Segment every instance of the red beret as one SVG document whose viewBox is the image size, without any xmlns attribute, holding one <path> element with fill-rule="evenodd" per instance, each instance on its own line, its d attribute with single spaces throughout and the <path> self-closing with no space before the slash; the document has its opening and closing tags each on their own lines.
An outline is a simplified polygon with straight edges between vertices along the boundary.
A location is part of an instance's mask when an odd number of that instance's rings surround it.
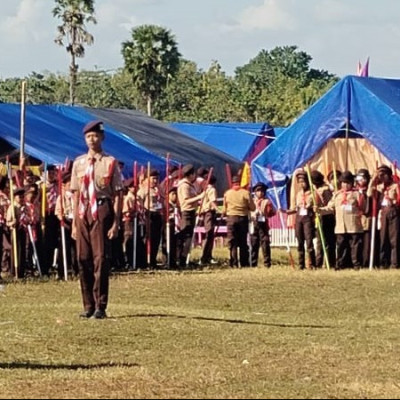
<svg viewBox="0 0 400 400">
<path fill-rule="evenodd" d="M 89 132 L 104 132 L 104 128 L 103 123 L 102 121 L 95 120 L 97 121 L 92 121 L 87 123 L 84 127 L 83 130 L 83 134 L 85 134 Z"/>
</svg>

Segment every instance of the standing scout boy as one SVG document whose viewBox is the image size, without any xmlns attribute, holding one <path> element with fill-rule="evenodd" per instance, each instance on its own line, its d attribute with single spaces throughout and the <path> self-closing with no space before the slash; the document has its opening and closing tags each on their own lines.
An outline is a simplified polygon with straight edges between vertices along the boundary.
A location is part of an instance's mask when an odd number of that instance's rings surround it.
<svg viewBox="0 0 400 400">
<path fill-rule="evenodd" d="M 80 317 L 87 318 L 93 316 L 97 319 L 102 319 L 106 317 L 106 309 L 108 301 L 110 258 L 111 260 L 111 240 L 117 236 L 122 204 L 122 185 L 120 171 L 116 159 L 104 153 L 102 149 L 102 143 L 105 137 L 102 121 L 94 121 L 89 123 L 82 129 L 88 149 L 88 153 L 80 156 L 74 161 L 71 182 L 71 189 L 74 193 L 74 209 L 73 230 L 76 243 L 81 287 L 84 309 Z"/>
</svg>

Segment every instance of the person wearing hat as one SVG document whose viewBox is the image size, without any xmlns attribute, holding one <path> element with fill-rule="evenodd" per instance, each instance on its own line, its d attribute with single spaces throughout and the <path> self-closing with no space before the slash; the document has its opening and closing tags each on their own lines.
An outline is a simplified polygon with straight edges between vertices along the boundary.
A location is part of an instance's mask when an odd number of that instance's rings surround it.
<svg viewBox="0 0 400 400">
<path fill-rule="evenodd" d="M 67 171 L 64 171 L 61 177 L 62 184 L 61 187 L 61 192 L 57 198 L 55 213 L 60 223 L 63 222 L 65 235 L 65 246 L 67 265 L 67 270 L 72 270 L 75 276 L 78 276 L 79 272 L 78 264 L 77 260 L 76 243 L 72 236 L 72 225 L 74 214 L 73 205 L 73 194 L 71 190 L 71 173 Z M 58 259 L 57 278 L 60 280 L 64 279 L 63 250 L 61 240 L 59 244 Z"/>
<path fill-rule="evenodd" d="M 302 271 L 306 266 L 305 253 L 304 249 L 306 244 L 309 262 L 309 267 L 313 270 L 316 266 L 316 258 L 313 240 L 315 236 L 315 214 L 313 208 L 314 205 L 307 175 L 303 170 L 299 170 L 296 174 L 295 177 L 297 184 L 300 188 L 296 194 L 295 207 L 288 210 L 281 210 L 289 215 L 296 214 L 295 225 L 295 233 L 298 244 L 298 259 L 299 267 Z"/>
<path fill-rule="evenodd" d="M 250 212 L 255 211 L 256 207 L 252 198 L 248 190 L 240 186 L 240 177 L 236 175 L 232 177 L 232 187 L 226 191 L 224 195 L 222 215 L 226 215 L 227 225 L 227 237 L 230 254 L 230 267 L 247 267 L 251 265 L 250 255 L 247 240 L 247 236 L 249 232 L 249 218 Z M 237 249 L 239 246 L 239 260 Z"/>
<path fill-rule="evenodd" d="M 253 267 L 258 266 L 259 250 L 261 246 L 263 257 L 263 263 L 265 267 L 270 268 L 271 266 L 271 251 L 270 244 L 269 223 L 267 219 L 277 214 L 271 201 L 266 197 L 267 185 L 261 182 L 257 182 L 253 187 L 253 191 L 255 196 L 254 201 L 256 207 L 255 211 L 251 212 L 251 219 L 253 226 L 253 231 L 250 236 L 252 253 L 251 258 Z"/>
<path fill-rule="evenodd" d="M 33 259 L 36 267 L 41 269 L 40 261 L 42 258 L 39 251 L 40 247 L 39 245 L 41 237 L 40 234 L 40 205 L 37 200 L 38 188 L 36 184 L 30 184 L 25 186 L 24 199 L 24 204 L 22 210 L 23 215 L 22 222 L 26 231 L 26 261 L 25 265 L 27 274 L 34 275 L 34 270 L 32 261 Z M 29 228 L 32 232 L 32 236 L 29 235 Z M 38 256 L 38 260 L 34 257 Z M 34 253 L 36 248 L 36 254 Z"/>
<path fill-rule="evenodd" d="M 336 261 L 336 238 L 334 229 L 335 225 L 335 216 L 332 214 L 326 214 L 321 216 L 320 220 L 321 220 L 322 231 L 325 242 L 325 247 L 330 265 L 335 265 Z M 310 174 L 312 183 L 315 189 L 316 203 L 317 207 L 323 207 L 327 205 L 333 196 L 333 193 L 329 185 L 325 183 L 324 176 L 322 173 L 317 170 L 312 170 Z M 322 267 L 324 260 L 324 256 L 320 231 L 316 228 L 316 267 L 318 268 Z"/>
<path fill-rule="evenodd" d="M 24 196 L 25 191 L 22 187 L 14 189 L 14 216 L 12 206 L 8 207 L 6 218 L 6 222 L 7 226 L 10 230 L 15 229 L 17 238 L 16 242 L 17 249 L 18 273 L 18 277 L 20 278 L 24 277 L 25 273 L 26 253 L 26 233 L 25 216 L 23 212 L 24 202 Z M 14 274 L 15 272 L 15 261 L 13 257 L 13 262 Z"/>
<path fill-rule="evenodd" d="M 146 239 L 150 241 L 150 252 L 149 265 L 143 265 L 142 267 L 146 266 L 152 269 L 157 268 L 157 256 L 160 244 L 163 221 L 163 202 L 159 188 L 159 172 L 155 169 L 151 169 L 149 175 L 150 180 L 148 183 L 147 179 L 137 192 L 137 198 L 141 208 L 145 211 L 145 218 L 147 222 L 146 229 L 150 229 L 150 231 L 146 233 Z"/>
<path fill-rule="evenodd" d="M 163 261 L 166 266 L 171 269 L 175 269 L 177 266 L 177 240 L 180 230 L 180 224 L 181 216 L 180 209 L 177 198 L 177 187 L 170 187 L 168 195 L 165 200 L 164 213 L 165 211 L 164 220 L 167 221 L 168 219 L 169 227 L 169 266 L 168 263 L 167 240 L 167 236 L 168 232 L 165 226 L 165 241 L 163 241 L 162 246 Z M 166 202 L 168 201 L 168 208 Z M 167 214 L 168 209 L 168 216 Z"/>
<path fill-rule="evenodd" d="M 372 198 L 368 196 L 368 188 L 371 177 L 369 171 L 363 168 L 358 170 L 356 174 L 355 179 L 356 190 L 365 197 L 367 202 L 365 210 L 365 213 L 361 216 L 361 220 L 363 228 L 362 245 L 362 267 L 365 268 L 369 266 L 371 237 L 372 205 Z"/>
<path fill-rule="evenodd" d="M 366 194 L 360 193 L 354 189 L 354 175 L 349 171 L 344 171 L 340 178 L 341 189 L 335 193 L 327 206 L 320 208 L 321 214 L 330 213 L 334 213 L 336 217 L 335 232 L 336 236 L 337 254 L 336 269 L 341 269 L 351 267 L 358 269 L 360 268 L 362 259 L 362 237 L 363 229 L 361 221 L 361 215 L 365 213 L 367 202 L 367 198 Z M 348 265 L 348 254 L 350 254 L 350 265 Z"/>
<path fill-rule="evenodd" d="M 46 198 L 44 199 L 46 207 L 44 221 L 44 232 L 41 233 L 42 239 L 41 247 L 43 256 L 41 266 L 43 276 L 48 276 L 51 268 L 53 265 L 54 256 L 55 252 L 58 247 L 59 237 L 59 222 L 55 212 L 56 201 L 58 194 L 57 169 L 55 165 L 52 164 L 47 166 L 47 170 L 43 174 L 42 182 L 39 189 L 42 197 L 43 194 L 42 185 L 45 185 Z"/>
<path fill-rule="evenodd" d="M 6 220 L 7 210 L 10 204 L 10 201 L 6 192 L 7 182 L 8 181 L 6 177 L 0 175 L 0 272 L 4 267 L 7 268 L 8 261 L 10 252 L 9 239 L 9 234 L 8 229 L 6 225 Z M 0 280 L 2 279 L 0 274 Z"/>
<path fill-rule="evenodd" d="M 382 268 L 400 268 L 400 262 L 399 226 L 400 222 L 400 193 L 399 184 L 396 182 L 391 169 L 386 165 L 381 165 L 371 179 L 367 192 L 369 196 L 376 196 L 378 207 L 380 211 L 380 217 L 381 226 L 379 238 L 380 243 L 379 252 L 379 263 Z"/>
<path fill-rule="evenodd" d="M 73 164 L 71 180 L 71 190 L 74 194 L 74 200 L 73 237 L 76 241 L 79 272 L 84 311 L 80 317 L 87 318 L 93 316 L 97 319 L 102 319 L 106 317 L 106 310 L 108 302 L 110 261 L 111 257 L 111 240 L 118 236 L 122 201 L 122 185 L 119 167 L 116 159 L 103 152 L 102 145 L 105 138 L 103 123 L 99 121 L 91 121 L 83 129 L 84 138 L 89 152 L 76 158 Z"/>
<path fill-rule="evenodd" d="M 204 186 L 206 183 L 209 171 L 208 169 L 202 166 L 197 169 L 196 174 L 197 175 L 196 178 L 195 185 L 198 193 L 199 193 L 206 189 Z"/>
<path fill-rule="evenodd" d="M 195 185 L 196 177 L 196 173 L 193 164 L 187 164 L 182 169 L 183 179 L 178 184 L 177 192 L 178 200 L 181 210 L 181 229 L 178 238 L 177 250 L 178 256 L 178 268 L 182 269 L 186 267 L 186 261 L 191 250 L 192 241 L 196 220 L 196 212 L 199 200 L 200 202 L 204 196 L 204 192 L 198 193 Z"/>
<path fill-rule="evenodd" d="M 203 201 L 201 210 L 199 212 L 202 217 L 205 233 L 205 241 L 204 239 L 202 254 L 200 260 L 200 265 L 215 264 L 218 262 L 213 259 L 212 252 L 213 252 L 215 232 L 217 207 L 217 191 L 215 186 L 217 179 L 213 174 L 209 180 L 208 186 L 204 188 L 205 192 L 205 196 Z"/>
<path fill-rule="evenodd" d="M 327 178 L 328 184 L 331 191 L 334 192 L 340 189 L 340 182 L 339 182 L 342 172 L 338 170 L 332 170 L 328 173 Z"/>
</svg>

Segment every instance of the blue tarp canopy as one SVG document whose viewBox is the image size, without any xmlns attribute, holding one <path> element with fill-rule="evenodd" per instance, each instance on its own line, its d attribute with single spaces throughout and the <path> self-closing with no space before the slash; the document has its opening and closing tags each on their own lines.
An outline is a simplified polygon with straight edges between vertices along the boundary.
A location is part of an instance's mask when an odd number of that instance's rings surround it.
<svg viewBox="0 0 400 400">
<path fill-rule="evenodd" d="M 265 135 L 272 138 L 275 138 L 274 128 L 265 123 L 170 123 L 171 127 L 187 135 L 228 154 L 237 159 L 245 161 L 256 145 L 259 138 Z"/>
<path fill-rule="evenodd" d="M 197 166 L 214 167 L 214 171 L 217 176 L 220 190 L 226 189 L 225 165 L 229 163 L 234 171 L 238 170 L 241 165 L 239 160 L 201 142 L 187 136 L 163 123 L 134 110 L 100 109 L 73 106 L 57 105 L 26 105 L 25 132 L 25 154 L 49 164 L 63 164 L 66 158 L 72 160 L 77 156 L 87 151 L 82 131 L 83 125 L 92 120 L 103 120 L 105 127 L 106 139 L 104 143 L 104 150 L 126 164 L 124 172 L 126 176 L 132 175 L 132 169 L 133 161 L 145 166 L 150 162 L 152 167 L 157 168 L 163 176 L 165 172 L 165 158 L 168 152 L 172 162 L 184 164 L 191 163 Z M 20 116 L 21 108 L 19 104 L 0 104 L 0 143 L 7 143 L 18 150 L 20 146 Z"/>
<path fill-rule="evenodd" d="M 25 154 L 51 164 L 63 164 L 67 156 L 71 161 L 77 156 L 87 151 L 81 128 L 89 121 L 95 118 L 82 108 L 57 105 L 27 105 L 25 123 Z M 117 131 L 110 125 L 105 125 L 106 137 L 104 144 L 104 150 L 130 166 L 133 159 L 144 165 L 149 161 L 156 167 L 162 168 L 165 164 L 164 159 L 150 152 L 122 133 Z M 0 137 L 16 148 L 20 148 L 20 104 L 0 104 Z"/>
<path fill-rule="evenodd" d="M 291 176 L 296 169 L 305 165 L 326 143 L 329 138 L 343 137 L 344 128 L 348 119 L 354 137 L 362 137 L 366 139 L 380 151 L 388 160 L 400 160 L 400 147 L 399 143 L 400 133 L 400 80 L 347 76 L 334 86 L 291 125 L 252 162 L 252 181 L 258 181 L 269 182 L 268 166 L 272 167 L 276 180 L 281 181 L 287 176 Z"/>
</svg>

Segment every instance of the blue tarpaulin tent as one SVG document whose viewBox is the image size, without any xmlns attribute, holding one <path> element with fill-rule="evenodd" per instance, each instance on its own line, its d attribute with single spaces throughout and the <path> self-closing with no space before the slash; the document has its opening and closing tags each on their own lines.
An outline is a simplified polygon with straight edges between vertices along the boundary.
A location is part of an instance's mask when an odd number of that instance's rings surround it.
<svg viewBox="0 0 400 400">
<path fill-rule="evenodd" d="M 63 164 L 67 156 L 70 160 L 87 151 L 82 132 L 83 126 L 89 121 L 97 119 L 104 121 L 106 138 L 103 149 L 125 163 L 125 175 L 129 177 L 132 173 L 132 166 L 134 159 L 140 165 L 146 165 L 149 161 L 152 167 L 159 169 L 163 176 L 165 172 L 165 158 L 168 152 L 173 163 L 192 163 L 196 166 L 214 167 L 214 171 L 218 175 L 218 183 L 221 190 L 226 189 L 225 165 L 230 164 L 234 170 L 238 170 L 241 164 L 239 160 L 201 142 L 187 136 L 163 123 L 134 110 L 100 109 L 73 106 L 55 105 L 26 105 L 25 136 L 25 153 L 34 158 L 52 164 Z M 0 140 L 19 150 L 20 144 L 20 104 L 0 104 Z"/>
<path fill-rule="evenodd" d="M 269 183 L 269 175 L 266 167 L 270 166 L 274 172 L 276 180 L 283 182 L 286 177 L 290 177 L 297 168 L 302 167 L 319 151 L 320 151 L 329 139 L 343 137 L 347 121 L 350 128 L 350 137 L 366 138 L 371 144 L 389 160 L 400 160 L 400 80 L 348 76 L 341 80 L 303 114 L 291 125 L 252 162 L 252 182 L 261 181 Z M 372 169 L 376 165 L 370 165 Z"/>
<path fill-rule="evenodd" d="M 228 154 L 239 160 L 245 161 L 252 156 L 253 151 L 258 150 L 257 154 L 265 148 L 275 137 L 274 128 L 266 123 L 171 123 L 170 126 L 179 131 L 204 143 Z M 261 142 L 261 138 L 266 138 L 266 141 Z"/>
<path fill-rule="evenodd" d="M 340 81 L 312 106 L 264 151 L 252 162 L 253 180 L 266 180 L 266 168 L 269 164 L 277 174 L 291 176 L 295 169 L 301 167 L 317 152 L 324 146 L 328 139 L 337 137 L 344 134 L 347 119 L 348 119 L 352 137 L 361 137 L 367 139 L 386 157 L 391 160 L 400 160 L 400 80 L 372 78 L 364 78 L 349 76 Z"/>
</svg>

